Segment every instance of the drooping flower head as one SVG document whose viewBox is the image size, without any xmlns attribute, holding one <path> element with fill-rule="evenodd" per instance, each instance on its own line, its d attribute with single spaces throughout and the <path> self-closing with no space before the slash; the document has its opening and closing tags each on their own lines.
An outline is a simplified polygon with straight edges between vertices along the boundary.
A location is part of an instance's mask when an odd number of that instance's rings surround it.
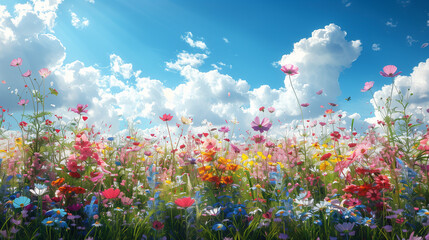
<svg viewBox="0 0 429 240">
<path fill-rule="evenodd" d="M 301 106 L 303 107 L 307 107 L 311 104 L 307 103 L 302 103 Z"/>
<path fill-rule="evenodd" d="M 383 68 L 383 71 L 380 71 L 380 74 L 385 77 L 395 77 L 402 73 L 400 70 L 398 73 L 394 73 L 397 71 L 397 67 L 393 65 L 388 65 Z"/>
<path fill-rule="evenodd" d="M 283 66 L 282 65 L 281 69 L 284 73 L 290 76 L 292 76 L 298 74 L 298 72 L 299 68 L 291 64 L 287 64 Z"/>
<path fill-rule="evenodd" d="M 262 122 L 260 122 L 260 120 L 258 116 L 256 117 L 255 117 L 254 121 L 251 122 L 251 127 L 256 131 L 260 131 L 260 133 L 264 133 L 262 132 L 267 131 L 271 128 L 272 124 L 269 120 L 268 118 L 263 118 Z"/>
<path fill-rule="evenodd" d="M 373 81 L 369 82 L 366 82 L 364 88 L 360 90 L 362 91 L 360 92 L 364 92 L 368 91 L 373 87 L 374 83 Z"/>
<path fill-rule="evenodd" d="M 26 72 L 21 75 L 24 77 L 30 77 L 32 72 L 29 70 L 26 71 Z"/>
<path fill-rule="evenodd" d="M 22 59 L 20 58 L 16 58 L 18 59 L 13 59 L 10 64 L 10 66 L 15 66 L 13 67 L 21 66 L 22 64 Z"/>
</svg>

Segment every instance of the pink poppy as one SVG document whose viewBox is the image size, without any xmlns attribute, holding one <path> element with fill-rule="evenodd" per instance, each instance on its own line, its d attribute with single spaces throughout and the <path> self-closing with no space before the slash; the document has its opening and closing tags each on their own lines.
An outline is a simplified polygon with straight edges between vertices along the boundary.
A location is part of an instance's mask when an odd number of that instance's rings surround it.
<svg viewBox="0 0 429 240">
<path fill-rule="evenodd" d="M 43 68 L 39 70 L 39 74 L 44 78 L 48 77 L 51 73 L 51 70 L 50 72 L 47 68 Z"/>
<path fill-rule="evenodd" d="M 103 191 L 102 194 L 105 198 L 109 199 L 113 199 L 118 197 L 120 193 L 120 189 L 116 189 L 110 188 L 108 189 Z"/>
<path fill-rule="evenodd" d="M 185 197 L 183 198 L 182 198 L 175 200 L 175 204 L 179 206 L 179 207 L 186 208 L 192 206 L 194 204 L 195 200 L 189 197 Z"/>
<path fill-rule="evenodd" d="M 159 117 L 161 120 L 165 122 L 173 120 L 171 119 L 174 117 L 169 114 L 167 114 L 169 115 L 165 114 L 161 117 Z"/>
</svg>

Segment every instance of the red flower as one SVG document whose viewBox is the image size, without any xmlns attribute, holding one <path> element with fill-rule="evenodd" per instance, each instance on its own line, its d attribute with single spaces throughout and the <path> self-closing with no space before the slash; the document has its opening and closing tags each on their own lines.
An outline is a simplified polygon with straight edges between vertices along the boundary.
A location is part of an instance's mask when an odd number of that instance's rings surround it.
<svg viewBox="0 0 429 240">
<path fill-rule="evenodd" d="M 77 179 L 81 177 L 81 176 L 82 175 L 77 172 L 69 172 L 69 175 L 74 178 L 78 178 Z"/>
<path fill-rule="evenodd" d="M 164 228 L 164 224 L 162 222 L 158 221 L 154 221 L 153 224 L 153 228 L 156 230 L 160 230 Z"/>
<path fill-rule="evenodd" d="M 196 200 L 189 198 L 191 197 L 183 197 L 185 198 L 177 199 L 174 203 L 180 207 L 185 208 L 192 206 L 195 201 Z"/>
<path fill-rule="evenodd" d="M 52 125 L 53 122 L 48 119 L 45 121 L 46 126 L 47 125 Z"/>
<path fill-rule="evenodd" d="M 268 213 L 265 213 L 261 216 L 266 219 L 271 219 L 272 215 L 272 213 L 270 212 L 266 212 Z"/>
<path fill-rule="evenodd" d="M 29 124 L 24 121 L 23 121 L 19 123 L 19 126 L 22 127 L 22 128 L 27 126 Z"/>
<path fill-rule="evenodd" d="M 117 198 L 120 193 L 120 189 L 116 189 L 110 188 L 102 192 L 103 196 L 108 199 L 112 199 Z"/>
<path fill-rule="evenodd" d="M 327 153 L 323 155 L 320 159 L 320 161 L 328 160 L 332 155 L 331 153 Z"/>
<path fill-rule="evenodd" d="M 330 135 L 332 138 L 332 139 L 336 141 L 341 138 L 341 134 L 337 131 L 332 132 Z"/>
<path fill-rule="evenodd" d="M 167 114 L 169 115 L 165 114 L 161 117 L 159 117 L 162 121 L 167 122 L 165 121 L 169 121 L 174 117 L 169 114 Z"/>
</svg>

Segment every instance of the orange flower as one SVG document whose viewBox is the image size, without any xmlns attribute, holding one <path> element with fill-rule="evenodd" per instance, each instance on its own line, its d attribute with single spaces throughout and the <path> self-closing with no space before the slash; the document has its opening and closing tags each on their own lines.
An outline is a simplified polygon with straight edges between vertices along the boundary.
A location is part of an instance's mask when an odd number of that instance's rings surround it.
<svg viewBox="0 0 429 240">
<path fill-rule="evenodd" d="M 56 180 L 51 183 L 52 186 L 59 186 L 63 184 L 65 180 L 64 178 L 60 178 Z"/>
<path fill-rule="evenodd" d="M 226 176 L 221 177 L 221 183 L 224 184 L 232 184 L 233 182 L 233 180 L 231 176 Z"/>
<path fill-rule="evenodd" d="M 227 170 L 230 170 L 234 172 L 240 168 L 240 166 L 236 164 L 228 164 L 227 166 Z"/>
<path fill-rule="evenodd" d="M 217 153 L 214 151 L 210 150 L 207 152 L 203 152 L 201 153 L 203 157 L 203 161 L 208 162 L 212 161 L 213 160 L 213 156 Z"/>
<path fill-rule="evenodd" d="M 62 186 L 61 188 L 60 186 L 58 190 L 62 193 L 64 194 L 71 193 L 72 188 L 69 186 Z"/>
<path fill-rule="evenodd" d="M 204 166 L 199 168 L 198 167 L 198 171 L 200 175 L 203 175 L 206 171 L 210 170 L 211 167 L 209 166 Z"/>
<path fill-rule="evenodd" d="M 214 176 L 210 173 L 204 175 L 200 178 L 204 181 L 209 181 L 209 179 L 210 179 Z"/>
<path fill-rule="evenodd" d="M 335 112 L 331 109 L 329 109 L 324 112 L 327 114 L 331 114 Z"/>
</svg>

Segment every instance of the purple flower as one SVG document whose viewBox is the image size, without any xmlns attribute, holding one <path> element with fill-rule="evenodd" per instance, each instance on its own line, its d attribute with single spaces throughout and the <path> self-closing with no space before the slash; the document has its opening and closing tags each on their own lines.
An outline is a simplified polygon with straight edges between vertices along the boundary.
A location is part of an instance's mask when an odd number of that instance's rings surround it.
<svg viewBox="0 0 429 240">
<path fill-rule="evenodd" d="M 304 103 L 300 105 L 303 107 L 307 107 L 311 104 L 307 103 Z"/>
<path fill-rule="evenodd" d="M 264 133 L 262 132 L 267 131 L 271 128 L 272 124 L 269 120 L 268 118 L 263 118 L 262 122 L 261 123 L 259 117 L 257 117 L 253 120 L 255 121 L 252 121 L 251 126 L 255 131 L 260 131 L 260 133 Z"/>
<path fill-rule="evenodd" d="M 234 152 L 236 153 L 240 153 L 240 150 L 236 145 L 232 144 L 230 145 Z"/>
<path fill-rule="evenodd" d="M 346 234 L 350 236 L 354 236 L 355 234 L 355 232 L 351 230 L 354 228 L 355 223 L 351 223 L 347 222 L 345 223 L 335 225 L 335 229 L 339 232 L 342 234 L 340 235 Z"/>
<path fill-rule="evenodd" d="M 401 71 L 397 73 L 395 73 L 397 69 L 397 67 L 393 65 L 388 65 L 383 68 L 383 71 L 380 71 L 380 74 L 385 77 L 395 77 L 403 72 L 401 72 Z"/>
<path fill-rule="evenodd" d="M 280 239 L 284 239 L 282 240 L 288 239 L 288 235 L 284 233 L 280 233 L 278 237 Z"/>
<path fill-rule="evenodd" d="M 69 109 L 73 112 L 78 113 L 76 114 L 81 114 L 82 112 L 86 113 L 89 111 L 85 109 L 88 107 L 88 104 L 83 105 L 81 104 L 77 104 L 77 106 L 78 107 Z"/>
</svg>

